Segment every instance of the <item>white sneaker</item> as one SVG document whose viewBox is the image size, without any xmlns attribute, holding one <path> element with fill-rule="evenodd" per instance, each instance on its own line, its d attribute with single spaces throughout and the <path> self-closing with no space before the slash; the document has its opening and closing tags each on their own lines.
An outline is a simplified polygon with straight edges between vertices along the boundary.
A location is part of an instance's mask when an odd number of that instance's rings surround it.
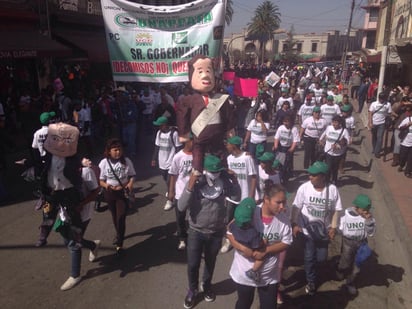
<svg viewBox="0 0 412 309">
<path fill-rule="evenodd" d="M 94 240 L 94 242 L 96 245 L 95 249 L 91 251 L 90 250 L 89 257 L 89 261 L 91 262 L 95 261 L 96 257 L 97 259 L 98 253 L 98 252 L 101 242 L 100 240 Z"/>
<path fill-rule="evenodd" d="M 224 241 L 224 242 L 220 250 L 221 253 L 226 253 L 230 250 L 231 246 L 229 239 L 225 238 Z"/>
<path fill-rule="evenodd" d="M 164 210 L 167 211 L 173 208 L 173 204 L 172 201 L 168 200 L 167 200 L 166 204 L 164 206 Z"/>
<path fill-rule="evenodd" d="M 180 240 L 177 248 L 179 251 L 185 250 L 186 246 L 186 245 L 185 241 L 181 240 L 181 242 Z"/>
<path fill-rule="evenodd" d="M 72 288 L 76 285 L 81 281 L 81 276 L 79 276 L 76 278 L 74 278 L 70 276 L 66 281 L 60 288 L 60 290 L 64 291 L 68 290 Z"/>
</svg>

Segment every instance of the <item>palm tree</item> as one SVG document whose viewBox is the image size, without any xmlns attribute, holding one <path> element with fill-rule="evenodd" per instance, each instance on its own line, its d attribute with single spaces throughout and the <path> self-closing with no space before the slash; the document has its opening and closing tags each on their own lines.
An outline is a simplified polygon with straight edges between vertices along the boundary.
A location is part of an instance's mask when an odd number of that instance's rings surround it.
<svg viewBox="0 0 412 309">
<path fill-rule="evenodd" d="M 231 0 L 227 0 L 226 6 L 225 19 L 226 25 L 230 25 L 234 11 L 233 8 L 233 1 Z"/>
<path fill-rule="evenodd" d="M 248 39 L 253 40 L 257 40 L 260 44 L 261 62 L 263 63 L 264 60 L 265 46 L 267 42 L 274 39 L 274 31 L 278 29 L 281 21 L 280 16 L 279 7 L 270 1 L 266 0 L 260 5 L 256 8 L 254 16 L 249 24 L 248 22 Z"/>
</svg>

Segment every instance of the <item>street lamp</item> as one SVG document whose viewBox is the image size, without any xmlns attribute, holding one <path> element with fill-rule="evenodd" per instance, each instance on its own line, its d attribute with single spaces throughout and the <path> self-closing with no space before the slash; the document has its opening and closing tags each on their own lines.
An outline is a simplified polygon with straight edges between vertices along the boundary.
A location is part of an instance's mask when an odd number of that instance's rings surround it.
<svg viewBox="0 0 412 309">
<path fill-rule="evenodd" d="M 232 42 L 237 39 L 241 38 L 245 38 L 245 35 L 240 35 L 242 36 L 239 36 L 232 38 L 229 42 L 227 46 L 227 50 L 229 58 L 229 66 L 232 62 L 231 55 L 232 54 L 231 49 Z"/>
</svg>

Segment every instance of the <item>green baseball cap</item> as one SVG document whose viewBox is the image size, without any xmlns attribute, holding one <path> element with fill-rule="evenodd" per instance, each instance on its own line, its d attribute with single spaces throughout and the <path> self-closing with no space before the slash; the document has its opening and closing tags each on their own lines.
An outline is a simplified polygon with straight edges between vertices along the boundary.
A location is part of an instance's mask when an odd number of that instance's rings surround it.
<svg viewBox="0 0 412 309">
<path fill-rule="evenodd" d="M 48 125 L 50 120 L 57 115 L 56 114 L 55 112 L 45 112 L 40 115 L 40 123 L 44 125 Z"/>
<path fill-rule="evenodd" d="M 221 161 L 217 156 L 211 155 L 206 155 L 204 159 L 204 169 L 210 172 L 218 172 L 224 169 L 224 168 Z"/>
<path fill-rule="evenodd" d="M 349 112 L 351 110 L 351 106 L 347 104 L 346 104 L 342 106 L 341 109 L 342 112 Z"/>
<path fill-rule="evenodd" d="M 273 161 L 272 167 L 275 169 L 279 168 L 281 163 L 280 162 L 280 161 L 276 159 L 276 160 Z"/>
<path fill-rule="evenodd" d="M 328 95 L 327 98 L 328 101 L 333 101 L 334 99 L 335 98 L 331 95 Z"/>
<path fill-rule="evenodd" d="M 241 227 L 246 223 L 251 222 L 256 206 L 254 199 L 248 197 L 244 199 L 243 199 L 238 206 L 236 206 L 234 214 L 235 224 L 240 227 Z"/>
<path fill-rule="evenodd" d="M 363 194 L 358 194 L 360 195 L 357 195 L 353 202 L 354 205 L 362 209 L 369 209 L 371 206 L 371 201 L 369 197 L 367 195 Z"/>
<path fill-rule="evenodd" d="M 227 143 L 235 145 L 241 145 L 242 143 L 242 139 L 238 136 L 234 136 L 232 137 L 231 137 L 227 139 Z"/>
<path fill-rule="evenodd" d="M 308 173 L 313 175 L 318 174 L 327 174 L 329 170 L 329 169 L 328 165 L 324 162 L 320 161 L 316 161 L 307 169 Z"/>
<path fill-rule="evenodd" d="M 271 152 L 264 152 L 261 156 L 257 158 L 260 161 L 266 162 L 267 161 L 273 161 L 275 159 L 275 155 Z"/>
<path fill-rule="evenodd" d="M 257 159 L 258 158 L 263 155 L 264 151 L 265 153 L 265 148 L 263 144 L 258 144 L 256 147 L 255 155 Z"/>
<path fill-rule="evenodd" d="M 158 118 L 152 123 L 156 126 L 160 126 L 168 123 L 168 118 L 164 116 L 162 116 Z"/>
<path fill-rule="evenodd" d="M 316 106 L 313 108 L 313 112 L 320 112 L 321 110 L 322 109 L 318 106 Z"/>
</svg>

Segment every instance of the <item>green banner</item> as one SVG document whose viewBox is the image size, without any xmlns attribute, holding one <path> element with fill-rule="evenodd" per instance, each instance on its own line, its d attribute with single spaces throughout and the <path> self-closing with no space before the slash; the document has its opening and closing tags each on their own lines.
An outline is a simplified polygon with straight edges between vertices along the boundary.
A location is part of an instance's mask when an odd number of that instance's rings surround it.
<svg viewBox="0 0 412 309">
<path fill-rule="evenodd" d="M 216 66 L 220 65 L 221 50 L 223 41 L 225 8 L 225 0 L 200 0 L 188 4 L 176 6 L 151 6 L 139 4 L 123 0 L 102 0 L 101 2 L 106 31 L 106 39 L 109 51 L 114 81 L 145 82 L 188 82 L 188 74 L 187 61 L 197 54 L 203 54 L 214 59 Z"/>
</svg>

